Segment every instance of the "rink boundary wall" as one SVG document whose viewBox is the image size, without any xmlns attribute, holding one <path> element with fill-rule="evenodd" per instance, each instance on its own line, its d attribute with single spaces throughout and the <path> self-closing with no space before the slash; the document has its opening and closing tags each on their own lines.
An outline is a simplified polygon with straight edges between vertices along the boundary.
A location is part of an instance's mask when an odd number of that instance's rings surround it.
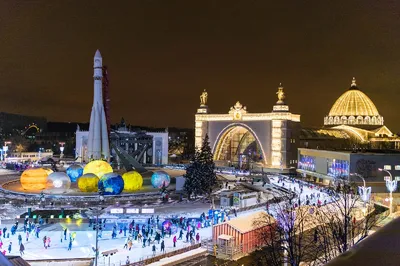
<svg viewBox="0 0 400 266">
<path fill-rule="evenodd" d="M 170 257 L 184 253 L 198 248 L 201 247 L 201 243 L 199 243 L 184 248 L 178 249 L 174 251 L 170 252 L 160 255 L 146 259 L 136 262 L 128 264 L 124 264 L 121 266 L 138 266 L 147 265 L 156 262 L 160 261 L 162 259 Z"/>
</svg>

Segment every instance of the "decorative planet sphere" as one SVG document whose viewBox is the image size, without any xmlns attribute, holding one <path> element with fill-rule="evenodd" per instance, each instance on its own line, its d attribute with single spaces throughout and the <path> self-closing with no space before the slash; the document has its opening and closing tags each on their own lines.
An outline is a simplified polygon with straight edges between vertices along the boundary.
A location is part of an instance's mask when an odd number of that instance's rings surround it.
<svg viewBox="0 0 400 266">
<path fill-rule="evenodd" d="M 101 178 L 104 174 L 113 172 L 113 170 L 110 164 L 104 161 L 100 160 L 94 160 L 87 164 L 84 168 L 83 174 L 90 173 L 92 173 L 96 175 L 97 177 Z"/>
<path fill-rule="evenodd" d="M 152 186 L 155 188 L 162 188 L 163 186 L 168 187 L 170 183 L 171 180 L 169 175 L 164 171 L 157 171 L 152 174 L 151 179 Z"/>
<path fill-rule="evenodd" d="M 124 181 L 122 177 L 119 174 L 115 173 L 108 173 L 103 175 L 100 179 L 98 183 L 98 187 L 99 191 L 103 191 L 104 196 L 105 195 L 117 195 L 119 194 L 123 191 L 124 187 Z"/>
<path fill-rule="evenodd" d="M 77 182 L 79 190 L 82 192 L 97 192 L 98 190 L 98 185 L 99 179 L 95 174 L 91 173 L 86 173 L 88 174 L 84 174 L 80 177 L 79 177 Z"/>
<path fill-rule="evenodd" d="M 77 164 L 74 164 L 67 168 L 66 173 L 72 182 L 76 182 L 78 178 L 82 176 L 83 174 L 83 167 L 81 165 Z"/>
<path fill-rule="evenodd" d="M 136 171 L 131 171 L 124 173 L 122 176 L 124 183 L 124 190 L 127 191 L 133 191 L 137 190 L 141 188 L 143 184 L 143 179 L 141 175 Z"/>
<path fill-rule="evenodd" d="M 66 173 L 62 172 L 54 172 L 47 176 L 47 189 L 51 190 L 52 192 L 63 193 L 67 192 L 68 189 L 70 189 L 71 183 L 71 181 L 69 177 Z"/>
<path fill-rule="evenodd" d="M 25 170 L 22 174 L 20 178 L 20 183 L 24 190 L 29 190 L 29 191 L 46 189 L 47 185 L 47 176 L 53 172 L 52 170 L 45 168 L 32 168 Z"/>
</svg>

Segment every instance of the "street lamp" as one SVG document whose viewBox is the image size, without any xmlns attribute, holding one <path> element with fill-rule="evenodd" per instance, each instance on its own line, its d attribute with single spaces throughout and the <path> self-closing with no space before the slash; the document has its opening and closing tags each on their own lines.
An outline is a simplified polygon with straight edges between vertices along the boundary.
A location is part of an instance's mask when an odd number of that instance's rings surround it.
<svg viewBox="0 0 400 266">
<path fill-rule="evenodd" d="M 364 205 L 368 202 L 369 202 L 370 197 L 371 193 L 371 187 L 366 187 L 366 183 L 364 177 L 359 174 L 355 173 L 351 173 L 350 175 L 352 176 L 356 176 L 362 179 L 363 183 L 363 186 L 358 186 L 358 192 L 360 196 L 364 203 Z"/>
<path fill-rule="evenodd" d="M 64 151 L 65 146 L 64 148 L 65 142 L 61 142 L 59 143 L 60 147 L 60 159 L 62 159 L 64 155 L 63 153 Z"/>
<path fill-rule="evenodd" d="M 397 188 L 397 180 L 393 180 L 392 175 L 388 170 L 380 168 L 377 169 L 382 172 L 383 171 L 389 174 L 389 180 L 386 179 L 386 177 L 385 176 L 386 185 L 386 186 L 390 193 L 390 208 L 389 212 L 391 216 L 392 213 L 392 207 L 393 201 L 392 192 L 396 190 Z"/>
<path fill-rule="evenodd" d="M 7 154 L 8 148 L 8 146 L 7 145 L 12 143 L 9 141 L 5 141 L 7 142 L 4 142 L 3 150 L 4 154 L 4 161 L 6 161 Z"/>
<path fill-rule="evenodd" d="M 103 190 L 99 190 L 99 200 L 100 206 L 99 206 L 96 208 L 89 208 L 96 211 L 96 221 L 95 225 L 96 233 L 96 241 L 95 246 L 96 244 L 95 251 L 95 264 L 93 265 L 97 266 L 98 264 L 98 253 L 99 255 L 98 248 L 98 234 L 100 226 L 99 219 L 101 212 L 105 207 L 102 207 L 101 204 L 105 202 L 104 201 Z"/>
</svg>

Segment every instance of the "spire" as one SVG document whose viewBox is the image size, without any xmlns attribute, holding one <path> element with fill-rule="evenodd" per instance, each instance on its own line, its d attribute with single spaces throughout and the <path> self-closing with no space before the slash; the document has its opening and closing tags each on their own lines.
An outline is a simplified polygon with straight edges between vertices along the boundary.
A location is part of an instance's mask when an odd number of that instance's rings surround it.
<svg viewBox="0 0 400 266">
<path fill-rule="evenodd" d="M 351 87 L 357 87 L 356 82 L 356 81 L 355 77 L 353 77 L 351 85 Z"/>
</svg>

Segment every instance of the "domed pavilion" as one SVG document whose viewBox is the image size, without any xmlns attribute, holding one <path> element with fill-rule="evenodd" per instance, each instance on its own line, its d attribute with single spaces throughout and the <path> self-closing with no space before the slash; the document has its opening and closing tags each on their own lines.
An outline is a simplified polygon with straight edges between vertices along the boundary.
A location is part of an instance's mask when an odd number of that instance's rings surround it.
<svg viewBox="0 0 400 266">
<path fill-rule="evenodd" d="M 384 119 L 379 113 L 375 105 L 369 97 L 357 87 L 356 80 L 357 79 L 353 78 L 350 88 L 339 97 L 333 105 L 328 115 L 324 119 L 324 125 L 326 129 L 333 129 L 343 131 L 347 133 L 351 137 L 362 143 L 370 142 L 395 141 L 397 147 L 399 143 L 399 139 L 384 125 Z"/>
</svg>

